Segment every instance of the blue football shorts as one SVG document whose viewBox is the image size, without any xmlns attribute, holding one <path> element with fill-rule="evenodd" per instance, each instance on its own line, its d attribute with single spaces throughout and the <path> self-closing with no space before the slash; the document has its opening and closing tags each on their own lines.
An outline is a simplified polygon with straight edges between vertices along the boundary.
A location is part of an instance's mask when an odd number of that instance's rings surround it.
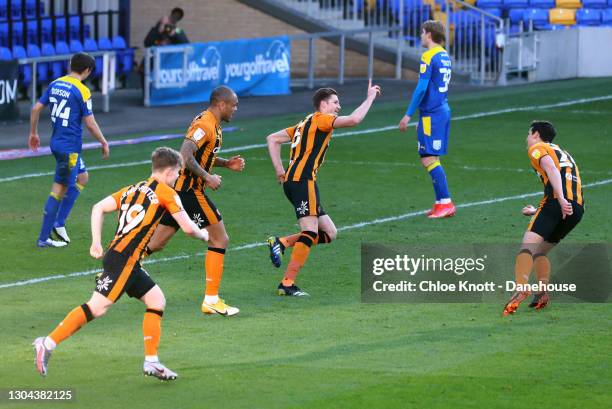
<svg viewBox="0 0 612 409">
<path fill-rule="evenodd" d="M 440 112 L 429 114 L 421 114 L 417 128 L 418 144 L 418 153 L 422 156 L 438 156 L 445 155 L 447 152 L 450 129 L 450 123 L 451 115 L 450 111 L 444 110 Z"/>
<path fill-rule="evenodd" d="M 87 172 L 87 169 L 83 160 L 79 153 L 66 153 L 52 152 L 56 160 L 56 167 L 55 171 L 54 182 L 67 186 L 75 185 L 78 174 Z"/>
</svg>

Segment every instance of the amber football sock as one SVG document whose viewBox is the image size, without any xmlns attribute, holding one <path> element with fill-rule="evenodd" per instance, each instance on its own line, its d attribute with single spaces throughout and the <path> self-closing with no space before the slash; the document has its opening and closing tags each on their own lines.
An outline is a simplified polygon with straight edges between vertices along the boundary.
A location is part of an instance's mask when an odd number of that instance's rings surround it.
<svg viewBox="0 0 612 409">
<path fill-rule="evenodd" d="M 217 296 L 223 272 L 225 249 L 221 248 L 215 248 L 209 247 L 205 259 L 206 280 L 205 291 L 205 296 Z"/>
<path fill-rule="evenodd" d="M 88 305 L 86 303 L 73 309 L 55 329 L 48 335 L 57 345 L 71 336 L 83 326 L 94 318 Z"/>
<path fill-rule="evenodd" d="M 283 250 L 290 247 L 293 247 L 300 237 L 301 233 L 297 233 L 295 234 L 279 238 L 279 240 L 283 246 Z M 313 245 L 330 243 L 332 240 L 326 232 L 319 230 L 317 236 L 313 241 Z"/>
<path fill-rule="evenodd" d="M 515 282 L 518 284 L 526 284 L 529 282 L 529 278 L 533 265 L 533 259 L 531 251 L 527 249 L 522 249 L 518 254 L 516 258 L 515 265 Z"/>
<path fill-rule="evenodd" d="M 161 332 L 161 322 L 163 314 L 163 311 L 147 308 L 143 320 L 144 349 L 145 353 L 145 357 L 152 357 L 157 356 L 157 352 L 160 340 Z"/>
<path fill-rule="evenodd" d="M 309 255 L 311 247 L 318 234 L 311 231 L 303 231 L 295 244 L 291 255 L 291 259 L 286 269 L 282 283 L 285 286 L 289 286 L 293 285 L 300 270 L 305 263 Z"/>
<path fill-rule="evenodd" d="M 284 248 L 283 250 L 290 247 L 293 247 L 299 238 L 301 234 L 302 233 L 298 233 L 287 236 L 278 238 Z"/>
<path fill-rule="evenodd" d="M 538 283 L 541 282 L 545 284 L 549 283 L 550 276 L 551 266 L 550 262 L 548 258 L 545 254 L 540 253 L 535 255 L 533 259 L 534 261 L 534 268 L 536 276 Z"/>
</svg>

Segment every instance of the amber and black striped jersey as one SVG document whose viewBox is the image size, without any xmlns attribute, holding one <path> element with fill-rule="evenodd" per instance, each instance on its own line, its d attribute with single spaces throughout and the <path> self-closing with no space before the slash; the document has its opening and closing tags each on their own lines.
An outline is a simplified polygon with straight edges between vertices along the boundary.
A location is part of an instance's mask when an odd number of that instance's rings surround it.
<svg viewBox="0 0 612 409">
<path fill-rule="evenodd" d="M 167 185 L 152 178 L 126 187 L 111 195 L 117 203 L 118 212 L 118 224 L 115 236 L 108 249 L 138 260 L 149 241 L 163 214 L 167 211 L 172 214 L 184 209 L 175 190 Z"/>
<path fill-rule="evenodd" d="M 540 165 L 541 158 L 548 155 L 552 158 L 561 175 L 564 195 L 567 200 L 572 200 L 583 206 L 583 201 L 582 184 L 578 167 L 571 155 L 562 149 L 557 145 L 550 143 L 540 142 L 533 145 L 528 149 L 528 153 L 532 166 L 539 176 L 544 186 L 544 200 L 550 198 L 557 198 L 547 175 Z"/>
<path fill-rule="evenodd" d="M 222 143 L 222 129 L 219 123 L 215 117 L 210 111 L 206 110 L 194 118 L 186 134 L 185 138 L 194 142 L 197 146 L 197 150 L 195 154 L 195 158 L 198 163 L 206 172 L 210 173 Z M 203 190 L 205 186 L 204 180 L 199 177 L 183 166 L 174 187 L 178 191 L 187 191 L 192 189 L 199 190 Z"/>
<path fill-rule="evenodd" d="M 318 112 L 309 115 L 295 126 L 286 129 L 287 134 L 291 137 L 291 149 L 289 166 L 285 174 L 285 181 L 316 180 L 316 174 L 323 161 L 331 139 L 333 131 L 333 124 L 336 116 L 329 114 L 325 114 Z"/>
</svg>

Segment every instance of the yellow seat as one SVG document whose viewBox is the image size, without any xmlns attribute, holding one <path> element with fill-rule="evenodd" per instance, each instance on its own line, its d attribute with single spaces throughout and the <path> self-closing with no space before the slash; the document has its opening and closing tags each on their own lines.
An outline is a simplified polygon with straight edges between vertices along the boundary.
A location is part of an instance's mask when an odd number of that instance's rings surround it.
<svg viewBox="0 0 612 409">
<path fill-rule="evenodd" d="M 572 9 L 555 8 L 549 10 L 549 21 L 551 24 L 568 25 L 574 25 L 576 22 L 576 10 Z"/>
<path fill-rule="evenodd" d="M 469 10 L 470 8 L 462 4 L 455 2 L 453 2 L 453 9 L 456 10 Z M 466 3 L 475 7 L 476 1 L 477 0 L 468 0 L 463 3 Z"/>
<path fill-rule="evenodd" d="M 556 6 L 557 8 L 566 9 L 577 9 L 582 7 L 581 1 L 579 0 L 556 0 Z"/>
<path fill-rule="evenodd" d="M 434 21 L 435 20 L 442 22 L 446 22 L 446 13 L 441 11 L 434 11 L 433 14 Z"/>
</svg>

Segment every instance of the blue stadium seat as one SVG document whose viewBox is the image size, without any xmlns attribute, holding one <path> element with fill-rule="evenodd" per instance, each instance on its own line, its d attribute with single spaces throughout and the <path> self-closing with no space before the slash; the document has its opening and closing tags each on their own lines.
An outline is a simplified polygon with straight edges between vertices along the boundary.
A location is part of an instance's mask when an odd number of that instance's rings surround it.
<svg viewBox="0 0 612 409">
<path fill-rule="evenodd" d="M 426 5 L 430 3 L 425 3 L 425 1 L 423 0 L 404 0 L 405 7 L 411 6 L 412 7 L 421 7 Z M 399 0 L 398 1 L 398 8 L 399 6 Z"/>
<path fill-rule="evenodd" d="M 595 8 L 599 9 L 603 9 L 607 7 L 607 0 L 582 0 L 582 4 L 583 8 L 591 9 L 595 9 Z"/>
<path fill-rule="evenodd" d="M 36 16 L 36 5 L 37 1 L 35 0 L 25 0 L 26 6 L 26 11 L 25 9 L 26 17 L 27 18 L 37 17 Z"/>
<path fill-rule="evenodd" d="M 511 9 L 508 14 L 509 20 L 510 18 L 510 23 L 514 25 L 518 25 L 519 22 L 523 20 L 523 16 L 525 11 L 525 9 Z"/>
<path fill-rule="evenodd" d="M 423 0 L 404 0 L 404 6 L 406 11 L 413 9 L 421 8 L 424 5 Z M 390 7 L 392 12 L 397 15 L 400 11 L 399 8 L 400 4 L 400 0 L 391 0 L 390 3 Z M 359 4 L 358 7 L 359 9 Z"/>
<path fill-rule="evenodd" d="M 476 0 L 476 4 L 478 8 L 499 8 L 503 7 L 503 1 L 501 0 Z"/>
<path fill-rule="evenodd" d="M 533 21 L 533 27 L 538 30 L 546 30 L 550 29 L 549 18 L 549 14 L 548 10 L 544 9 L 528 9 L 524 11 L 523 18 L 524 26 L 527 30 L 529 26 L 529 21 Z"/>
<path fill-rule="evenodd" d="M 24 43 L 24 26 L 23 22 L 13 22 L 13 26 L 12 27 L 13 31 L 12 36 L 12 44 L 15 45 L 23 45 Z"/>
<path fill-rule="evenodd" d="M 425 6 L 417 8 L 407 10 L 404 15 L 404 28 L 413 27 L 420 27 L 421 23 L 431 18 L 432 13 L 431 12 L 431 6 L 425 4 Z"/>
<path fill-rule="evenodd" d="M 83 50 L 83 46 L 81 42 L 77 40 L 70 40 L 69 45 L 71 54 L 72 53 L 82 52 Z"/>
<path fill-rule="evenodd" d="M 86 52 L 94 52 L 98 51 L 98 47 L 96 42 L 92 39 L 85 39 L 84 43 L 83 44 L 83 50 Z"/>
<path fill-rule="evenodd" d="M 451 14 L 450 18 L 455 27 L 455 34 L 454 41 L 456 46 L 462 47 L 466 47 L 471 44 L 473 45 L 476 40 L 475 32 L 477 23 L 480 23 L 480 15 L 481 14 L 466 10 L 459 10 Z"/>
<path fill-rule="evenodd" d="M 50 18 L 46 18 L 41 20 L 41 28 L 42 42 L 45 43 L 51 43 L 52 41 L 52 22 Z"/>
<path fill-rule="evenodd" d="M 4 61 L 13 59 L 12 54 L 9 48 L 5 47 L 0 47 L 0 60 Z"/>
<path fill-rule="evenodd" d="M 446 12 L 446 6 L 447 0 L 435 0 L 435 4 L 439 7 L 440 11 Z M 450 10 L 453 10 L 454 4 L 455 3 L 451 0 L 449 3 Z"/>
<path fill-rule="evenodd" d="M 32 66 L 28 64 L 24 65 L 19 65 L 19 72 L 20 76 L 19 81 L 20 85 L 27 87 L 31 84 L 32 80 Z M 27 54 L 25 49 L 21 46 L 17 45 L 12 47 L 12 54 L 15 59 L 27 58 Z"/>
<path fill-rule="evenodd" d="M 38 22 L 35 20 L 30 20 L 26 22 L 26 27 L 28 43 L 38 43 Z"/>
<path fill-rule="evenodd" d="M 133 67 L 134 59 L 134 49 L 127 47 L 127 45 L 124 38 L 120 36 L 115 36 L 112 40 L 112 44 L 113 48 L 117 53 L 117 59 L 116 57 L 117 65 L 117 72 L 126 74 L 132 71 Z"/>
<path fill-rule="evenodd" d="M 11 0 L 11 17 L 13 20 L 17 20 L 22 18 L 22 1 L 20 0 Z"/>
<path fill-rule="evenodd" d="M 60 61 L 52 63 L 52 70 L 54 74 L 54 78 L 62 76 L 66 74 L 68 69 L 68 61 Z M 70 55 L 71 53 L 70 49 L 67 43 L 63 41 L 57 41 L 55 45 L 55 49 L 56 55 Z M 59 75 L 55 74 L 59 71 Z"/>
<path fill-rule="evenodd" d="M 66 32 L 66 22 L 65 18 L 61 17 L 63 18 L 57 18 L 55 21 L 55 25 L 56 23 L 55 29 L 56 41 L 67 41 Z"/>
<path fill-rule="evenodd" d="M 66 55 L 71 53 L 68 44 L 64 41 L 57 41 L 55 45 L 55 50 L 57 55 Z"/>
<path fill-rule="evenodd" d="M 0 0 L 0 21 L 6 21 L 8 18 L 8 13 L 7 0 Z"/>
<path fill-rule="evenodd" d="M 57 61 L 59 62 L 52 62 L 48 63 L 49 82 L 54 79 L 58 78 L 64 75 L 64 66 L 63 62 Z M 55 49 L 51 43 L 42 43 L 41 48 L 41 56 L 53 56 L 56 54 Z"/>
<path fill-rule="evenodd" d="M 556 6 L 556 1 L 554 0 L 530 0 L 530 7 L 533 8 L 548 9 L 557 7 Z"/>
<path fill-rule="evenodd" d="M 596 9 L 587 9 L 583 8 L 576 11 L 576 22 L 578 26 L 598 26 L 601 24 L 601 20 L 602 14 L 600 10 Z"/>
<path fill-rule="evenodd" d="M 487 8 L 482 10 L 486 11 L 488 13 L 500 18 L 502 17 L 502 9 L 500 8 Z"/>
<path fill-rule="evenodd" d="M 95 40 L 90 38 L 85 39 L 83 44 L 83 48 L 85 52 L 94 52 L 98 51 L 98 46 Z M 92 76 L 96 78 L 101 78 L 103 71 L 103 58 L 100 56 L 95 57 L 96 66 L 95 71 Z"/>
<path fill-rule="evenodd" d="M 70 39 L 80 39 L 80 24 L 81 20 L 80 16 L 70 16 L 69 19 L 69 31 Z M 85 28 L 84 26 L 84 30 L 85 32 Z M 87 36 L 84 37 L 87 38 Z"/>
<path fill-rule="evenodd" d="M 9 46 L 8 33 L 8 23 L 0 23 L 0 46 L 6 47 Z"/>
<path fill-rule="evenodd" d="M 109 38 L 105 37 L 101 37 L 98 41 L 98 49 L 101 50 L 113 50 L 112 42 L 111 42 Z"/>
<path fill-rule="evenodd" d="M 37 63 L 37 83 L 49 83 L 49 65 L 48 61 L 43 63 Z M 27 49 L 27 57 L 32 58 L 41 57 L 41 50 L 37 45 L 33 44 L 28 44 Z"/>
<path fill-rule="evenodd" d="M 602 25 L 610 27 L 612 27 L 612 9 L 605 9 L 607 10 L 603 10 L 602 17 Z"/>
<path fill-rule="evenodd" d="M 120 36 L 116 35 L 118 36 L 113 37 L 112 41 L 112 45 L 113 49 L 118 50 L 123 50 L 128 48 L 124 38 Z"/>
<path fill-rule="evenodd" d="M 27 54 L 29 58 L 33 58 L 40 57 L 41 55 L 41 51 L 39 47 L 37 45 L 33 44 L 28 44 L 26 50 L 27 50 Z"/>
<path fill-rule="evenodd" d="M 511 10 L 512 9 L 524 8 L 528 8 L 529 6 L 529 0 L 503 0 L 503 8 Z"/>
<path fill-rule="evenodd" d="M 26 17 L 31 18 L 36 17 L 36 8 L 38 4 L 38 6 L 40 10 L 40 15 L 43 16 L 45 15 L 45 11 L 44 2 L 39 0 L 25 0 L 26 6 Z"/>
</svg>

